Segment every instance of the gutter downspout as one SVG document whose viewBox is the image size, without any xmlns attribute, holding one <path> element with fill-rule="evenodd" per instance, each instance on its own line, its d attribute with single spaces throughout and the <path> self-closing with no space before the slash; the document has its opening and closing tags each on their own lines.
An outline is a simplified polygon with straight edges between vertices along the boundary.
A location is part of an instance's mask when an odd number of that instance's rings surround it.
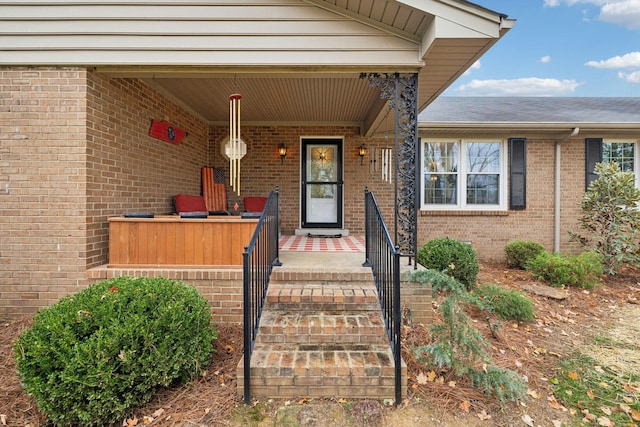
<svg viewBox="0 0 640 427">
<path fill-rule="evenodd" d="M 555 142 L 555 163 L 554 208 L 554 253 L 560 253 L 560 224 L 561 188 L 561 144 L 568 139 L 577 135 L 580 131 L 579 127 L 574 127 L 571 133 L 563 138 Z"/>
</svg>

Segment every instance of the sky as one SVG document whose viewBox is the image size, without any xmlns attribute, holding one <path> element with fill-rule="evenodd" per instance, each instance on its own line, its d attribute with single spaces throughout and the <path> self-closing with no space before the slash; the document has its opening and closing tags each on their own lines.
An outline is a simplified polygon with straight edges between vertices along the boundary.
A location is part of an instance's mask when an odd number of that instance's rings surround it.
<svg viewBox="0 0 640 427">
<path fill-rule="evenodd" d="M 472 2 L 516 20 L 514 27 L 486 53 L 443 94 L 446 96 L 509 96 L 640 97 L 640 0 L 472 0 Z"/>
</svg>

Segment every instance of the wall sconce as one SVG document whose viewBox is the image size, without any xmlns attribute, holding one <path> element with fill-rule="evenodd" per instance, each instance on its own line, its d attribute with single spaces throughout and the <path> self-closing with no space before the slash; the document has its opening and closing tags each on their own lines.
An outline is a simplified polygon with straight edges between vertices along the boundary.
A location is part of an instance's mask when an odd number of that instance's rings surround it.
<svg viewBox="0 0 640 427">
<path fill-rule="evenodd" d="M 281 143 L 279 147 L 278 146 L 278 150 L 281 160 L 281 164 L 283 164 L 285 158 L 287 153 L 287 147 L 283 144 L 285 143 Z"/>
<path fill-rule="evenodd" d="M 363 165 L 363 161 L 365 154 L 366 156 L 367 149 L 364 143 L 362 143 L 358 148 L 358 154 L 360 157 L 361 161 L 361 165 Z"/>
</svg>

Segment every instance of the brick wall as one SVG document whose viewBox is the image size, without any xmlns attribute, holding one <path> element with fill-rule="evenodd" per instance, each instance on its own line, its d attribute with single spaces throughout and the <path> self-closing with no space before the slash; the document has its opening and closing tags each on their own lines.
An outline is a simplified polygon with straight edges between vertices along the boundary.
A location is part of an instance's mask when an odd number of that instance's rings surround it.
<svg viewBox="0 0 640 427">
<path fill-rule="evenodd" d="M 80 279 L 84 277 L 86 223 L 85 144 L 86 122 L 86 73 L 83 69 L 67 68 L 54 69 L 44 68 L 0 68 L 0 208 L 0 314 L 15 314 L 33 311 L 44 305 L 49 305 L 65 294 L 76 290 Z"/>
<path fill-rule="evenodd" d="M 159 213 L 172 212 L 172 195 L 180 192 L 200 193 L 200 167 L 208 162 L 208 125 L 182 109 L 140 81 L 125 79 L 110 79 L 97 73 L 76 68 L 0 68 L 0 142 L 0 317 L 31 313 L 85 287 L 87 283 L 86 269 L 107 263 L 108 253 L 108 217 L 136 210 L 149 210 Z M 179 146 L 148 137 L 151 119 L 165 120 L 188 131 L 189 135 Z"/>
<path fill-rule="evenodd" d="M 527 145 L 527 205 L 525 210 L 511 210 L 504 212 L 421 211 L 419 219 L 419 246 L 430 239 L 447 237 L 471 243 L 482 261 L 500 261 L 504 259 L 504 247 L 509 241 L 517 239 L 532 240 L 540 243 L 548 250 L 552 251 L 554 242 L 554 199 L 555 149 L 553 140 L 537 140 L 529 139 Z M 569 240 L 568 230 L 577 230 L 577 220 L 579 216 L 579 204 L 584 193 L 584 140 L 579 139 L 562 142 L 561 178 L 563 187 L 561 198 L 561 251 L 566 252 L 578 251 L 578 246 Z"/>
</svg>

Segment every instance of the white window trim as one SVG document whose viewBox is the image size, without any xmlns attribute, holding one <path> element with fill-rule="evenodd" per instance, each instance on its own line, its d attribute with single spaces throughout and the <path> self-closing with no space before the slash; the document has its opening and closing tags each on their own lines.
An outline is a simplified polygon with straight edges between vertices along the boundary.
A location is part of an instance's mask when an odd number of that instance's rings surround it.
<svg viewBox="0 0 640 427">
<path fill-rule="evenodd" d="M 422 138 L 420 165 L 420 210 L 433 211 L 508 211 L 508 163 L 507 159 L 508 151 L 508 145 L 506 140 L 502 139 L 470 138 L 461 139 L 443 138 Z M 430 143 L 448 143 L 450 142 L 456 142 L 460 144 L 458 164 L 461 170 L 465 170 L 464 175 L 466 177 L 466 164 L 467 160 L 465 155 L 466 151 L 465 147 L 466 143 L 481 142 L 495 142 L 499 143 L 500 158 L 499 161 L 499 204 L 493 205 L 466 205 L 466 179 L 459 179 L 463 175 L 458 173 L 457 186 L 456 191 L 459 196 L 456 204 L 426 204 L 424 199 L 425 166 L 424 145 Z"/>
</svg>

